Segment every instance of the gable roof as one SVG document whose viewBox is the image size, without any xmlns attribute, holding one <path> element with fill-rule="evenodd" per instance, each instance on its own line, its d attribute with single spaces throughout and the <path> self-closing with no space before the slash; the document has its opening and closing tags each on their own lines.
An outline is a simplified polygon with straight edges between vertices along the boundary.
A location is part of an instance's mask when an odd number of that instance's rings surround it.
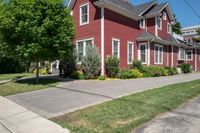
<svg viewBox="0 0 200 133">
<path fill-rule="evenodd" d="M 156 4 L 156 0 L 154 0 L 152 1 L 138 5 L 137 5 L 134 7 L 137 14 L 140 16 L 151 7 L 155 4 Z"/>
</svg>

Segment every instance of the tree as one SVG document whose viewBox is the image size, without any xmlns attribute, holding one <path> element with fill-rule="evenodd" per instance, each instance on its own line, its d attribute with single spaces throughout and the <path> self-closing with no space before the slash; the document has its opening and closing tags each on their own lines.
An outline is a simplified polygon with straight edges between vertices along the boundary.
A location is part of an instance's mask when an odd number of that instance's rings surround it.
<svg viewBox="0 0 200 133">
<path fill-rule="evenodd" d="M 172 31 L 177 34 L 181 34 L 181 23 L 177 21 L 177 19 L 175 15 L 174 14 L 175 21 L 172 27 Z"/>
<path fill-rule="evenodd" d="M 27 61 L 37 62 L 37 71 L 36 78 L 38 83 L 39 70 L 38 72 L 38 65 L 40 61 L 46 61 L 44 60 L 52 61 L 58 59 L 63 58 L 68 55 L 68 50 L 73 46 L 72 41 L 75 34 L 75 30 L 72 18 L 69 12 L 64 5 L 64 0 L 10 0 L 8 1 L 1 1 L 0 6 L 0 34 L 2 34 L 2 40 L 3 42 L 0 47 L 0 51 L 7 55 L 12 56 L 16 56 L 21 59 Z"/>
<path fill-rule="evenodd" d="M 86 49 L 86 54 L 83 58 L 82 64 L 81 65 L 84 71 L 85 75 L 85 76 L 87 79 L 91 79 L 95 78 L 99 75 L 100 69 L 100 56 L 98 51 L 96 47 L 92 45 L 91 46 L 87 46 Z"/>
</svg>

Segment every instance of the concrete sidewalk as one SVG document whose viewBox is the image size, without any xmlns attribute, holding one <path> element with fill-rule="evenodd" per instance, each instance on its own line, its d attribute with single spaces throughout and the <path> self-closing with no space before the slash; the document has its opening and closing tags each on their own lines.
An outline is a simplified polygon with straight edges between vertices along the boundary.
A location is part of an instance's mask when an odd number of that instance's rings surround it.
<svg viewBox="0 0 200 133">
<path fill-rule="evenodd" d="M 53 122 L 41 117 L 38 115 L 28 110 L 23 107 L 16 104 L 17 103 L 12 102 L 7 99 L 0 96 L 0 133 L 68 133 L 70 132 L 66 129 L 64 129 L 58 125 L 54 123 Z"/>
<path fill-rule="evenodd" d="M 198 97 L 198 98 L 178 108 L 171 112 L 159 116 L 150 122 L 132 132 L 135 133 L 200 133 L 200 97 Z"/>
</svg>

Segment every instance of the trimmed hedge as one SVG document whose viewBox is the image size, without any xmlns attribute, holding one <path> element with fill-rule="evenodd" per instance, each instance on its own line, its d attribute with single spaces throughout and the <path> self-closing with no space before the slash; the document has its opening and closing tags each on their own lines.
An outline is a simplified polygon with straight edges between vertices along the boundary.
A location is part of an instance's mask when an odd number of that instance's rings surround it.
<svg viewBox="0 0 200 133">
<path fill-rule="evenodd" d="M 168 71 L 163 67 L 159 66 L 145 66 L 143 72 L 144 77 L 154 77 L 167 76 L 168 75 Z"/>
<path fill-rule="evenodd" d="M 128 79 L 135 78 L 139 78 L 143 77 L 143 75 L 139 70 L 135 69 L 122 69 L 121 71 L 120 69 L 119 78 L 122 79 Z"/>
<path fill-rule="evenodd" d="M 192 73 L 192 70 L 190 64 L 184 63 L 180 65 L 181 69 L 182 72 L 185 73 Z"/>
</svg>

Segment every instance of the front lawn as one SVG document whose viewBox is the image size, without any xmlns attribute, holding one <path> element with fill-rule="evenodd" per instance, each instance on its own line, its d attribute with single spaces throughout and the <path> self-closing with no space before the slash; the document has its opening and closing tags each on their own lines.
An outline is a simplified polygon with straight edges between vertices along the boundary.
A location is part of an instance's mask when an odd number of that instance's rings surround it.
<svg viewBox="0 0 200 133">
<path fill-rule="evenodd" d="M 0 74 L 0 81 L 7 80 L 13 80 L 21 78 L 30 77 L 34 76 L 34 74 L 28 73 L 18 73 L 14 74 Z"/>
<path fill-rule="evenodd" d="M 90 107 L 82 110 L 67 114 L 66 115 L 50 119 L 52 120 L 60 125 L 69 129 L 73 132 L 78 133 L 130 133 L 135 128 L 139 126 L 144 123 L 149 121 L 159 114 L 165 112 L 170 111 L 175 108 L 182 104 L 199 95 L 200 95 L 200 80 L 190 82 L 177 84 L 155 89 L 135 94 L 121 98 L 106 102 L 102 104 Z"/>
<path fill-rule="evenodd" d="M 55 87 L 59 82 L 60 81 L 56 79 L 40 78 L 39 80 L 39 84 L 36 84 L 36 82 L 34 78 L 29 78 L 31 79 L 26 79 L 15 81 L 4 83 L 0 84 L 0 94 L 1 96 L 5 96 L 21 93 L 32 91 L 43 89 L 51 87 Z"/>
</svg>

